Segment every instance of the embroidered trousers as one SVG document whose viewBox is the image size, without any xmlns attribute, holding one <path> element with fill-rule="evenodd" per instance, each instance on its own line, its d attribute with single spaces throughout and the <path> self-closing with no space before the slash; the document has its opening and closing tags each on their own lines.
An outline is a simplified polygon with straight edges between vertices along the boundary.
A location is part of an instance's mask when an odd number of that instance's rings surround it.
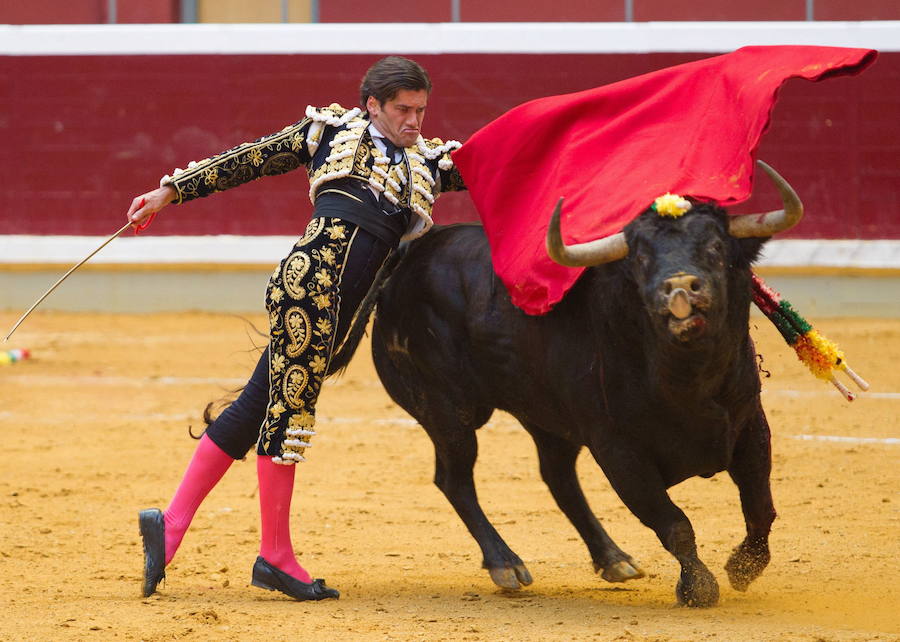
<svg viewBox="0 0 900 642">
<path fill-rule="evenodd" d="M 243 391 L 207 429 L 207 434 L 218 446 L 235 459 L 243 458 L 256 441 L 258 455 L 272 456 L 275 463 L 292 464 L 304 460 L 304 452 L 314 434 L 315 406 L 332 352 L 345 337 L 357 308 L 371 286 L 377 272 L 392 250 L 390 246 L 354 224 L 338 218 L 319 217 L 312 219 L 304 235 L 272 274 L 266 290 L 266 305 L 269 315 L 270 341 Z"/>
</svg>

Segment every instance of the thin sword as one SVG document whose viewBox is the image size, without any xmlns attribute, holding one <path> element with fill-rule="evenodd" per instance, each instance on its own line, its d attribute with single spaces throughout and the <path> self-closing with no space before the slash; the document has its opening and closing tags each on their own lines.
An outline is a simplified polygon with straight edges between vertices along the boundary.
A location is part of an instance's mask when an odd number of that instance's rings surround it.
<svg viewBox="0 0 900 642">
<path fill-rule="evenodd" d="M 132 222 L 128 222 L 106 240 L 82 260 L 71 268 L 36 301 L 18 320 L 6 336 L 4 342 L 8 341 L 11 336 L 27 317 L 67 278 L 78 268 L 90 259 L 108 244 L 123 233 L 127 229 L 132 226 Z"/>
</svg>

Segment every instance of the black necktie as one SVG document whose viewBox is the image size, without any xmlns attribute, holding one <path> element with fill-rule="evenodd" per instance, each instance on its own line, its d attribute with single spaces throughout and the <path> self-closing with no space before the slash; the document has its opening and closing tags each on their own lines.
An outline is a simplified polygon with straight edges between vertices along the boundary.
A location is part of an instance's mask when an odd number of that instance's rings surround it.
<svg viewBox="0 0 900 642">
<path fill-rule="evenodd" d="M 386 150 L 385 153 L 387 157 L 392 165 L 396 163 L 396 156 L 395 152 L 399 149 L 396 145 L 387 138 L 382 139 L 386 146 Z"/>
</svg>

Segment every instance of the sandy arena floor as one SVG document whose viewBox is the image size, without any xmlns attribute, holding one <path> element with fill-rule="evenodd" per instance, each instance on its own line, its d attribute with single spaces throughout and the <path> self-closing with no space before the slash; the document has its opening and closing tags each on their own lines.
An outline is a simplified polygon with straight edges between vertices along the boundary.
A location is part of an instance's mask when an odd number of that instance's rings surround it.
<svg viewBox="0 0 900 642">
<path fill-rule="evenodd" d="M 695 524 L 701 555 L 722 583 L 721 603 L 713 609 L 677 608 L 673 592 L 678 566 L 655 539 L 624 507 L 585 452 L 578 465 L 586 493 L 610 533 L 651 575 L 627 584 L 609 585 L 593 574 L 586 550 L 539 478 L 532 442 L 510 417 L 498 414 L 480 435 L 479 490 L 485 510 L 534 575 L 534 585 L 516 594 L 499 591 L 480 567 L 480 552 L 449 504 L 432 483 L 433 457 L 428 437 L 383 393 L 366 345 L 346 375 L 327 384 L 319 406 L 319 432 L 309 462 L 300 467 L 294 503 L 294 543 L 305 566 L 343 592 L 340 601 L 301 603 L 249 586 L 250 569 L 258 549 L 258 512 L 254 464 L 237 463 L 200 509 L 160 593 L 146 600 L 139 596 L 142 556 L 136 518 L 141 507 L 166 506 L 196 444 L 186 433 L 207 401 L 242 383 L 256 359 L 245 321 L 232 316 L 205 314 L 128 316 L 69 314 L 40 311 L 2 348 L 29 347 L 33 360 L 0 368 L 0 443 L 6 459 L 0 473 L 0 638 L 7 640 L 294 640 L 301 639 L 358 640 L 900 640 L 900 367 L 900 320 L 822 320 L 816 327 L 843 347 L 851 364 L 873 384 L 873 392 L 851 404 L 807 373 L 766 320 L 755 320 L 755 335 L 772 377 L 764 381 L 764 399 L 774 434 L 773 488 L 779 515 L 772 534 L 772 564 L 746 594 L 730 589 L 722 565 L 744 531 L 736 490 L 727 475 L 687 481 L 671 493 Z M 9 328 L 19 313 L 0 313 L 0 328 Z M 858 440 L 822 440 L 827 435 Z"/>
</svg>

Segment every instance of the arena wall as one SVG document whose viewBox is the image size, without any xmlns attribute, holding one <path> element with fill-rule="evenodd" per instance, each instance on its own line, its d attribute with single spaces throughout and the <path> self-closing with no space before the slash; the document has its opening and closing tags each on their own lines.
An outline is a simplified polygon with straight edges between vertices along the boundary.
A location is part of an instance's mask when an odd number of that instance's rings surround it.
<svg viewBox="0 0 900 642">
<path fill-rule="evenodd" d="M 176 0 L 32 0 L 25 1 L 0 2 L 0 23 L 20 24 L 193 22 L 206 23 L 300 22 L 339 23 L 454 22 L 565 22 L 634 21 L 850 20 L 900 20 L 900 5 L 894 0 L 753 0 L 746 2 L 724 2 L 720 0 L 588 0 L 532 0 L 525 2 L 518 0 L 421 0 L 383 0 L 377 3 L 361 3 L 356 0 Z"/>
<path fill-rule="evenodd" d="M 772 243 L 771 265 L 833 269 L 900 270 L 900 131 L 894 126 L 900 109 L 900 22 L 814 23 L 489 23 L 473 24 L 0 26 L 0 130 L 6 143 L 0 150 L 5 176 L 0 192 L 0 262 L 14 267 L 20 282 L 24 270 L 77 261 L 84 245 L 117 229 L 131 197 L 154 186 L 162 173 L 300 120 L 307 104 L 356 104 L 359 76 L 372 61 L 390 52 L 413 56 L 429 70 L 436 85 L 423 132 L 464 140 L 486 122 L 519 103 L 541 96 L 577 91 L 752 44 L 812 44 L 871 47 L 881 52 L 876 64 L 860 76 L 817 83 L 788 81 L 781 93 L 759 153 L 789 178 L 803 198 L 809 215 L 782 244 Z M 128 250 L 126 260 L 116 259 L 112 247 L 96 258 L 96 264 L 271 264 L 284 250 L 271 251 L 301 232 L 311 212 L 305 176 L 296 171 L 181 207 L 167 209 L 145 234 L 157 245 L 115 243 Z M 477 220 L 477 215 L 465 194 L 447 194 L 435 206 L 438 223 Z M 760 193 L 738 210 L 769 209 L 777 200 L 772 190 L 761 184 Z M 200 260 L 195 239 L 223 234 L 236 241 L 208 243 L 213 250 Z M 216 257 L 216 247 L 231 248 Z"/>
</svg>

